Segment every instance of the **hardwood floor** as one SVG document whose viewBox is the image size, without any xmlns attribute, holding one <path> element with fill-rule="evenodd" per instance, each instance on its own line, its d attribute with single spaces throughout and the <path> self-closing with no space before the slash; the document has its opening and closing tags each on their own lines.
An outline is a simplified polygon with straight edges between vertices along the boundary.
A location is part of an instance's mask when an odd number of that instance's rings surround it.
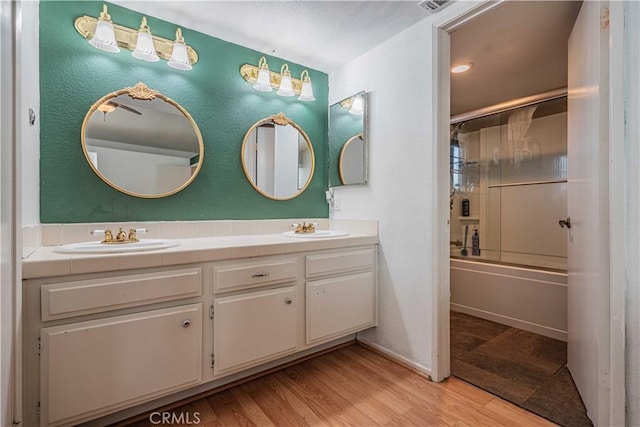
<svg viewBox="0 0 640 427">
<path fill-rule="evenodd" d="M 157 412 L 166 411 L 174 422 L 170 425 L 233 426 L 494 426 L 549 426 L 554 424 L 458 379 L 451 378 L 442 383 L 435 383 L 364 347 L 354 344 L 289 367 L 279 371 L 170 410 L 160 408 Z M 159 425 L 161 414 L 155 414 L 151 420 L 147 413 L 136 422 L 120 425 L 143 426 Z"/>
</svg>

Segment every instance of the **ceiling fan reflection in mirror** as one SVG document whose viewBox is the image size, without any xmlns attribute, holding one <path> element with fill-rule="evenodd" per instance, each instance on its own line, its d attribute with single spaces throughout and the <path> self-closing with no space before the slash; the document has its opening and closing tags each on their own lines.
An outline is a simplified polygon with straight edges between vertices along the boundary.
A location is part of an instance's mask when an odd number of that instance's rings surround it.
<svg viewBox="0 0 640 427">
<path fill-rule="evenodd" d="M 104 121 L 106 121 L 106 117 L 107 113 L 113 112 L 116 108 L 120 108 L 124 110 L 138 115 L 142 115 L 142 113 L 135 109 L 126 105 L 112 101 L 107 101 L 97 107 L 97 110 L 103 112 L 104 116 Z"/>
</svg>

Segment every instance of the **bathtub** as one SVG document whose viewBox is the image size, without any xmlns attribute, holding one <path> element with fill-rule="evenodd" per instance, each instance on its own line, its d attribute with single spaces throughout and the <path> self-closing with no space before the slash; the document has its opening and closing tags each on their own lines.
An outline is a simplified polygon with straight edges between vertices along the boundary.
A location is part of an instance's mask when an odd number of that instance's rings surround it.
<svg viewBox="0 0 640 427">
<path fill-rule="evenodd" d="M 450 257 L 450 281 L 451 297 L 450 302 L 451 310 L 464 313 L 560 340 L 567 341 L 567 273 L 559 270 L 543 269 L 507 265 L 481 260 L 462 259 Z"/>
</svg>

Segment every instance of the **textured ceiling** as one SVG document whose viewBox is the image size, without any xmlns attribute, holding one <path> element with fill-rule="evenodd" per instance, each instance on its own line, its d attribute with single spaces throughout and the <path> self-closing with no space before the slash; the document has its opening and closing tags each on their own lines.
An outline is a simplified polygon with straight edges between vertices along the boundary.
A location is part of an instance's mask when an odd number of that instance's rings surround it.
<svg viewBox="0 0 640 427">
<path fill-rule="evenodd" d="M 336 69 L 428 16 L 428 12 L 417 6 L 418 1 L 315 1 L 307 0 L 277 1 L 168 1 L 114 0 L 113 3 L 228 41 L 326 72 Z M 567 40 L 582 2 L 576 1 L 532 1 L 519 0 L 506 2 L 461 27 L 451 34 L 451 62 L 471 62 L 475 64 L 471 72 L 451 76 L 451 110 L 454 115 L 552 89 L 566 86 L 567 66 Z"/>
<path fill-rule="evenodd" d="M 567 41 L 582 2 L 568 1 L 515 1 L 504 3 L 461 27 L 451 35 L 451 63 L 471 62 L 475 65 L 469 72 L 451 75 L 451 111 L 453 115 L 467 112 L 506 101 L 566 86 L 567 82 Z"/>
<path fill-rule="evenodd" d="M 201 32 L 217 38 L 247 47 L 326 72 L 336 69 L 371 49 L 384 41 L 428 16 L 428 12 L 418 6 L 418 1 L 238 1 L 149 1 L 115 0 L 115 4 Z"/>
</svg>

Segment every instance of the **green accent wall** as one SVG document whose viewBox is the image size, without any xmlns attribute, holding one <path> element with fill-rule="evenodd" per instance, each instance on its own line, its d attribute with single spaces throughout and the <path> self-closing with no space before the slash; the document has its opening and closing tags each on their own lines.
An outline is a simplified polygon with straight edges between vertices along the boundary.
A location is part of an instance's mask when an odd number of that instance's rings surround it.
<svg viewBox="0 0 640 427">
<path fill-rule="evenodd" d="M 40 217 L 42 223 L 102 222 L 123 221 L 308 218 L 329 217 L 324 193 L 327 188 L 328 78 L 326 74 L 276 57 L 266 56 L 270 69 L 277 70 L 287 61 L 293 77 L 298 77 L 304 69 L 308 69 L 313 85 L 316 101 L 304 102 L 254 90 L 238 73 L 244 63 L 257 64 L 262 53 L 183 28 L 185 41 L 198 51 L 199 61 L 189 73 L 168 68 L 165 60 L 149 63 L 135 59 L 127 49 L 113 55 L 93 48 L 74 28 L 75 18 L 82 15 L 98 16 L 104 2 L 86 1 L 49 1 L 40 3 L 40 90 L 41 96 L 40 173 Z M 134 84 L 140 81 L 181 104 L 192 115 L 202 134 L 205 146 L 203 167 L 193 183 L 177 194 L 161 199 L 142 199 L 123 194 L 102 181 L 92 170 L 82 153 L 80 132 L 85 115 L 92 104 L 106 94 Z M 316 167 L 312 183 L 299 197 L 286 201 L 269 200 L 255 191 L 244 176 L 240 158 L 240 150 L 245 133 L 259 119 L 282 112 L 305 130 L 311 140 L 316 158 Z M 139 28 L 142 15 L 117 5 L 107 4 L 113 22 L 132 28 Z M 177 25 L 147 16 L 152 33 L 170 39 L 174 38 Z"/>
</svg>

